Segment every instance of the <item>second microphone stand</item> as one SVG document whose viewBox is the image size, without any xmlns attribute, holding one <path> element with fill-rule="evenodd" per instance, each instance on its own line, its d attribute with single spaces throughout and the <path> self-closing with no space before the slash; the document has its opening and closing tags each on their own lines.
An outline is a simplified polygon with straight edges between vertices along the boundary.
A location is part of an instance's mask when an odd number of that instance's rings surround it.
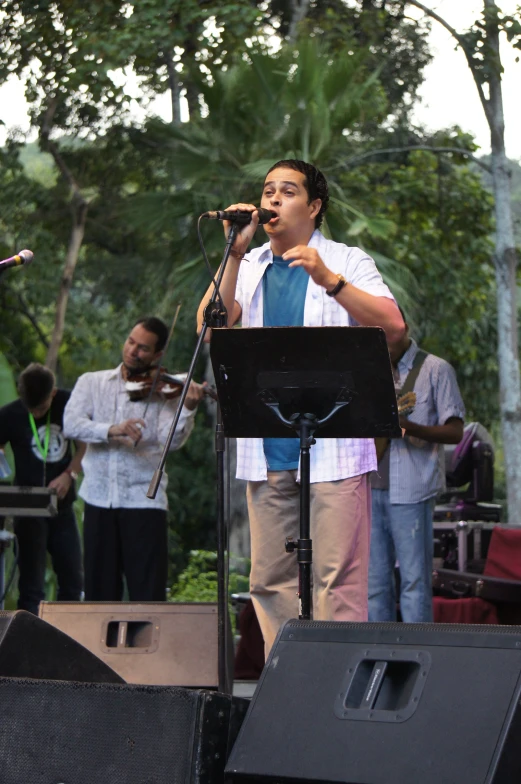
<svg viewBox="0 0 521 784">
<path fill-rule="evenodd" d="M 217 599 L 218 613 L 218 690 L 223 693 L 231 693 L 232 684 L 228 682 L 227 667 L 226 635 L 228 612 L 226 589 L 225 553 L 227 548 L 225 518 L 225 484 L 224 469 L 225 437 L 220 408 L 218 403 L 215 442 L 217 473 L 217 575 L 218 595 Z M 157 469 L 154 473 L 147 492 L 147 497 L 152 499 L 156 496 L 162 477 L 171 442 L 175 433 L 196 365 L 202 350 L 208 328 L 227 326 L 227 312 L 220 296 L 220 287 L 231 249 L 235 241 L 239 227 L 238 223 L 232 222 L 225 247 L 222 261 L 211 297 L 204 311 L 204 321 L 189 368 L 176 412 L 169 431 Z"/>
</svg>

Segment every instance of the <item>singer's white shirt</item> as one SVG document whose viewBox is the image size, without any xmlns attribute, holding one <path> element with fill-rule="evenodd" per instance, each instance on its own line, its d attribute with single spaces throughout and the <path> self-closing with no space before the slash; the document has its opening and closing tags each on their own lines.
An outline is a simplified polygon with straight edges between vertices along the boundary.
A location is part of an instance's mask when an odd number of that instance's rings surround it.
<svg viewBox="0 0 521 784">
<path fill-rule="evenodd" d="M 146 494 L 153 474 L 157 467 L 177 406 L 177 401 L 152 401 L 147 405 L 145 401 L 130 401 L 119 366 L 115 369 L 86 373 L 79 378 L 64 411 L 64 432 L 67 436 L 87 443 L 87 449 L 81 464 L 85 475 L 78 494 L 88 503 L 102 508 L 154 508 L 167 509 L 168 505 L 166 496 L 167 478 L 164 473 L 155 499 L 147 499 Z M 108 431 L 111 425 L 120 423 L 130 418 L 143 418 L 146 424 L 142 438 L 135 448 L 129 439 L 124 442 L 108 438 Z M 185 442 L 193 428 L 195 412 L 183 407 L 171 450 L 179 449 Z"/>
<path fill-rule="evenodd" d="M 376 453 L 373 439 L 318 439 L 310 451 L 311 482 L 334 481 L 370 472 L 377 469 Z M 360 248 L 352 247 L 326 239 L 319 230 L 315 230 L 309 242 L 309 247 L 315 248 L 328 268 L 335 273 L 342 274 L 349 283 L 370 294 L 395 299 L 382 278 L 373 259 Z M 242 327 L 263 327 L 263 293 L 262 278 L 267 268 L 273 261 L 273 255 L 268 242 L 261 247 L 253 250 L 246 255 L 240 266 L 235 298 L 242 308 Z M 304 326 L 355 326 L 359 323 L 332 297 L 327 296 L 324 288 L 316 284 L 310 277 L 308 282 L 304 310 Z M 237 439 L 237 478 L 253 481 L 267 480 L 267 466 L 261 438 Z"/>
</svg>

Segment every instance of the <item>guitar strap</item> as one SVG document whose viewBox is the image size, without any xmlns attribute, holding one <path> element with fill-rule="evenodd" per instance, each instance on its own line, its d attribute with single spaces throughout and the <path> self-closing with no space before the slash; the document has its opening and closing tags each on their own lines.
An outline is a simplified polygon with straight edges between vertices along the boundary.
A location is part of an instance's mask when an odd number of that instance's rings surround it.
<svg viewBox="0 0 521 784">
<path fill-rule="evenodd" d="M 414 390 L 414 387 L 423 363 L 428 355 L 428 353 L 419 348 L 414 358 L 412 367 L 406 378 L 405 382 L 400 390 L 396 390 L 397 397 L 400 397 Z"/>
<path fill-rule="evenodd" d="M 404 383 L 400 390 L 396 390 L 397 397 L 400 397 L 414 390 L 414 387 L 423 363 L 428 355 L 429 353 L 419 348 L 414 358 L 412 367 L 408 374 Z M 378 463 L 385 453 L 390 443 L 390 439 L 385 437 L 381 437 L 379 438 L 375 438 L 375 443 Z"/>
</svg>

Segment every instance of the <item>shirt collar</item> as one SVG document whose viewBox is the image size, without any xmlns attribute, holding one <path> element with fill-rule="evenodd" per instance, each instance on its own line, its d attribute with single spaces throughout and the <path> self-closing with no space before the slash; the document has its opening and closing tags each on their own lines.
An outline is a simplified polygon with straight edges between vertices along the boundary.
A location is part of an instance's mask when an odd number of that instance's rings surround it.
<svg viewBox="0 0 521 784">
<path fill-rule="evenodd" d="M 107 378 L 109 380 L 113 380 L 119 378 L 117 377 L 121 375 L 121 370 L 123 363 L 120 363 L 117 367 L 109 371 Z"/>
<path fill-rule="evenodd" d="M 414 359 L 419 349 L 418 345 L 413 338 L 411 339 L 411 343 L 409 347 L 398 362 L 398 366 L 401 372 L 405 369 L 411 370 L 413 365 Z"/>
<path fill-rule="evenodd" d="M 273 260 L 273 254 L 271 250 L 270 243 L 268 242 L 259 248 L 259 254 L 258 258 L 259 262 L 265 262 L 271 263 Z M 317 248 L 322 237 L 321 232 L 317 229 L 315 229 L 308 243 L 309 247 Z"/>
</svg>

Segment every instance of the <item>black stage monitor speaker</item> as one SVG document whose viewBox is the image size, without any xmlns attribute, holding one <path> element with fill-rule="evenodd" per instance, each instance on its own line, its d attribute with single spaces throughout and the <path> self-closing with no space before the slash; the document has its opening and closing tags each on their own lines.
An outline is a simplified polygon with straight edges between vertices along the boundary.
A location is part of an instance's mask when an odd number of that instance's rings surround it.
<svg viewBox="0 0 521 784">
<path fill-rule="evenodd" d="M 378 623 L 342 623 L 289 621 L 281 630 L 268 659 L 240 733 L 226 767 L 226 780 L 234 784 L 291 781 L 354 784 L 518 784 L 521 779 L 521 627 Z"/>
<path fill-rule="evenodd" d="M 27 678 L 44 678 L 56 680 L 78 681 L 102 683 L 124 683 L 123 679 L 107 665 L 71 637 L 30 613 L 21 610 L 14 612 L 0 611 L 0 676 Z"/>
<path fill-rule="evenodd" d="M 0 758 L 2 765 L 0 776 L 2 784 L 160 784 L 216 784 L 223 779 L 224 764 L 244 714 L 244 700 L 213 692 L 176 687 L 98 684 L 0 678 Z"/>
</svg>

